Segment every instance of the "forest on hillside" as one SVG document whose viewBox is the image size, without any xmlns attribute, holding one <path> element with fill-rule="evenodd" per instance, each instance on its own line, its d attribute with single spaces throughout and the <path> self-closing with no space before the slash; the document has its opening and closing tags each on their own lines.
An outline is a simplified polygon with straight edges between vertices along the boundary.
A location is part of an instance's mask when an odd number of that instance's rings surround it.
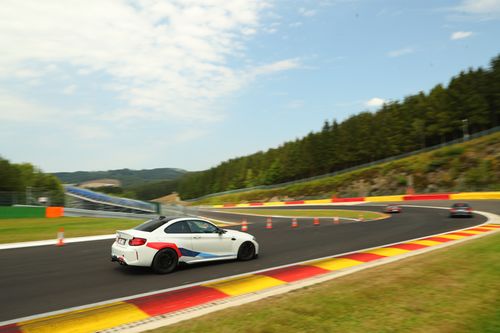
<svg viewBox="0 0 500 333">
<path fill-rule="evenodd" d="M 92 180 L 103 179 L 115 179 L 120 181 L 124 187 L 138 186 L 153 182 L 172 180 L 176 179 L 184 175 L 187 171 L 181 169 L 169 168 L 156 168 L 154 169 L 146 169 L 140 170 L 122 169 L 103 171 L 87 171 L 65 172 L 57 172 L 52 174 L 61 180 L 61 182 L 74 184 Z"/>
<path fill-rule="evenodd" d="M 321 131 L 311 133 L 305 137 L 285 143 L 279 147 L 247 156 L 231 159 L 209 170 L 185 174 L 179 181 L 177 189 L 183 199 L 195 198 L 211 193 L 254 186 L 280 183 L 324 174 L 431 146 L 458 138 L 463 137 L 465 121 L 468 133 L 474 133 L 500 125 L 500 54 L 492 60 L 489 68 L 469 69 L 452 78 L 447 86 L 437 85 L 427 93 L 421 92 L 415 95 L 407 96 L 404 100 L 391 102 L 384 105 L 376 112 L 362 112 L 339 123 L 335 119 L 325 121 Z"/>
</svg>

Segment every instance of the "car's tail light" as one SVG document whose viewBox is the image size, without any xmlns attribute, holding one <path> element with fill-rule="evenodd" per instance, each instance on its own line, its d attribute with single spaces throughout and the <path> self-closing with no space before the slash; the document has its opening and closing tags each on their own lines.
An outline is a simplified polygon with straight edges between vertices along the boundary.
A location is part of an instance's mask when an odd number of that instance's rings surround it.
<svg viewBox="0 0 500 333">
<path fill-rule="evenodd" d="M 133 237 L 129 242 L 129 245 L 132 246 L 139 246 L 144 245 L 147 241 L 146 239 L 142 238 L 137 238 Z"/>
<path fill-rule="evenodd" d="M 467 208 L 468 213 L 469 212 L 472 212 L 472 208 L 468 207 L 470 208 Z"/>
<path fill-rule="evenodd" d="M 453 208 L 449 210 L 452 212 L 455 212 L 457 210 Z"/>
</svg>

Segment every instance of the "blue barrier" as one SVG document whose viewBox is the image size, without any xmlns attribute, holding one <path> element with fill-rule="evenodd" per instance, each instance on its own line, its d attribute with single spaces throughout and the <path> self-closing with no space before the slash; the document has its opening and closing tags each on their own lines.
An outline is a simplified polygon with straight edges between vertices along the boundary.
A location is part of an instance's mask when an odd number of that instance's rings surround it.
<svg viewBox="0 0 500 333">
<path fill-rule="evenodd" d="M 72 186 L 66 185 L 65 190 L 68 194 L 72 194 L 82 198 L 83 199 L 87 198 L 87 199 L 101 203 L 106 204 L 128 208 L 137 209 L 154 213 L 156 212 L 156 206 L 154 204 L 132 199 L 115 197 L 93 191 Z"/>
</svg>

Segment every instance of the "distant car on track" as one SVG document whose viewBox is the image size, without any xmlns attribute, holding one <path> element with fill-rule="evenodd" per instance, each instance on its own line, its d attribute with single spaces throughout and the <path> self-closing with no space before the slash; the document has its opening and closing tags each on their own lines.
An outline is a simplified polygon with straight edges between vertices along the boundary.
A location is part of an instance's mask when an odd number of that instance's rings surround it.
<svg viewBox="0 0 500 333">
<path fill-rule="evenodd" d="M 473 211 L 470 205 L 466 203 L 454 203 L 450 209 L 450 213 L 449 216 L 452 217 L 472 217 L 473 215 Z"/>
<path fill-rule="evenodd" d="M 401 207 L 397 205 L 388 205 L 384 207 L 383 211 L 386 213 L 401 213 L 402 211 Z"/>
<path fill-rule="evenodd" d="M 162 274 L 172 272 L 181 261 L 188 264 L 218 260 L 237 259 L 244 261 L 256 258 L 259 250 L 259 246 L 256 240 L 252 235 L 239 231 L 223 229 L 203 219 L 187 217 L 160 217 L 146 222 L 132 229 L 117 232 L 116 239 L 111 248 L 111 260 L 124 265 L 151 267 L 155 272 Z"/>
</svg>

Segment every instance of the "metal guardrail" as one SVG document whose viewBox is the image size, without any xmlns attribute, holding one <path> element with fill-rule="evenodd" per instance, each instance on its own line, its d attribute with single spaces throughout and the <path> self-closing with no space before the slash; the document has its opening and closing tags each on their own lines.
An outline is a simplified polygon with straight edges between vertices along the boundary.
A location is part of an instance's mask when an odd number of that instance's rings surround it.
<svg viewBox="0 0 500 333">
<path fill-rule="evenodd" d="M 66 195 L 79 199 L 86 201 L 92 202 L 97 204 L 114 206 L 123 208 L 124 209 L 128 209 L 142 211 L 146 213 L 152 213 L 156 211 L 156 205 L 143 201 L 126 198 L 117 197 L 97 192 L 68 185 L 64 185 L 65 189 Z"/>
<path fill-rule="evenodd" d="M 460 138 L 437 145 L 432 146 L 386 158 L 372 162 L 366 163 L 334 172 L 316 176 L 293 181 L 270 185 L 263 185 L 220 192 L 210 194 L 196 198 L 187 200 L 185 201 L 190 202 L 221 195 L 228 194 L 239 193 L 254 190 L 262 190 L 271 189 L 312 181 L 334 176 L 346 173 L 368 167 L 388 162 L 407 157 L 423 153 L 455 144 L 464 142 L 476 138 L 495 133 L 500 131 L 500 126 L 496 126 L 496 127 L 469 135 L 468 140 L 464 140 L 464 138 Z"/>
<path fill-rule="evenodd" d="M 157 214 L 140 214 L 120 212 L 109 211 L 95 210 L 91 210 L 75 208 L 69 208 L 65 207 L 64 210 L 64 216 L 71 217 L 77 217 L 81 216 L 92 217 L 115 218 L 123 218 L 140 219 L 145 220 L 151 218 L 157 217 Z"/>
</svg>

